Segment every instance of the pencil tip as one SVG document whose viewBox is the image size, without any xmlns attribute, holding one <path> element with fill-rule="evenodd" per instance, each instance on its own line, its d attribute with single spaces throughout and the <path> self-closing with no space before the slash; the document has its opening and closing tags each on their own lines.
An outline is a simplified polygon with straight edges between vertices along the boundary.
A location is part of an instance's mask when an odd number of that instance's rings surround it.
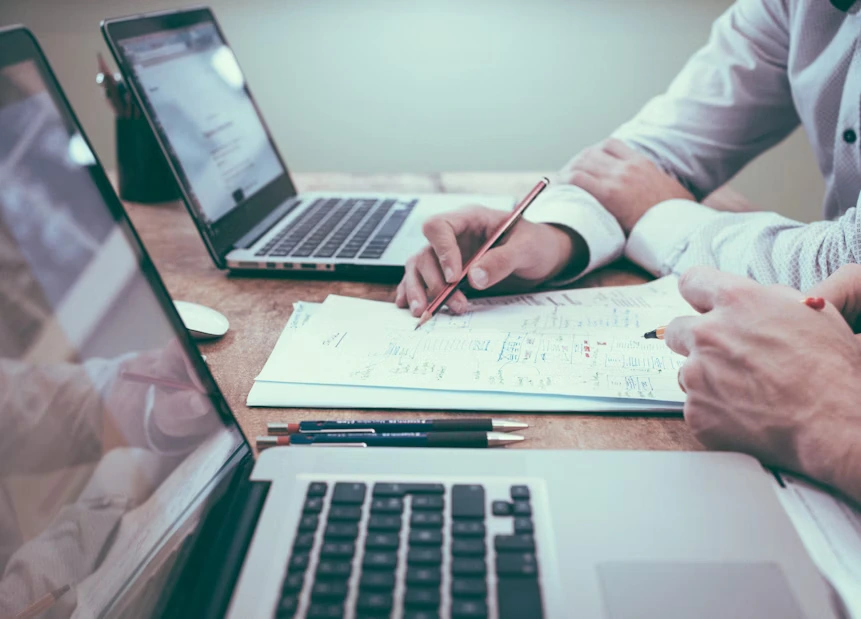
<svg viewBox="0 0 861 619">
<path fill-rule="evenodd" d="M 418 323 L 415 328 L 414 331 L 415 331 L 419 329 L 429 320 L 431 316 L 429 315 L 427 311 L 425 311 L 421 316 Z"/>
<path fill-rule="evenodd" d="M 643 337 L 646 339 L 657 339 L 657 334 L 656 330 L 652 330 L 652 331 L 645 333 Z"/>
</svg>

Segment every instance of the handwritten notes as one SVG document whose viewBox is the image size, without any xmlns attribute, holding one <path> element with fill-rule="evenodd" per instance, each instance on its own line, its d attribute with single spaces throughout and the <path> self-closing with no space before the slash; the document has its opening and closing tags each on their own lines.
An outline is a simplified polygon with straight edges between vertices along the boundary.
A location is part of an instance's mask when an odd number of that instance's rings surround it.
<svg viewBox="0 0 861 619">
<path fill-rule="evenodd" d="M 290 336 L 290 346 L 278 346 L 257 380 L 264 381 L 417 389 L 545 394 L 683 402 L 676 376 L 683 359 L 667 349 L 663 342 L 643 339 L 641 334 L 680 315 L 694 313 L 675 292 L 675 282 L 660 281 L 648 286 L 555 292 L 522 296 L 517 305 L 488 298 L 473 304 L 466 316 L 439 315 L 417 332 L 415 319 L 390 303 L 331 296 L 308 317 L 294 316 L 295 324 L 302 326 Z"/>
</svg>

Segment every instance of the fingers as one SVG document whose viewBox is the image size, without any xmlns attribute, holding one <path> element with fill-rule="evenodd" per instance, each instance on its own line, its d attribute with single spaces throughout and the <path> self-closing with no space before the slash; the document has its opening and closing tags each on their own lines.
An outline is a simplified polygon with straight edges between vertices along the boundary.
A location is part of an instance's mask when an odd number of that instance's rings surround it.
<svg viewBox="0 0 861 619">
<path fill-rule="evenodd" d="M 471 267 L 468 276 L 470 285 L 477 290 L 482 290 L 495 285 L 510 276 L 518 268 L 519 257 L 524 254 L 526 248 L 521 247 L 522 243 L 517 243 L 513 241 L 491 249 Z"/>
<path fill-rule="evenodd" d="M 423 232 L 438 259 L 445 281 L 450 283 L 456 280 L 462 272 L 463 260 L 458 242 L 458 237 L 472 227 L 477 214 L 476 208 L 467 210 L 457 211 L 434 217 L 426 221 L 423 226 Z"/>
<path fill-rule="evenodd" d="M 402 308 L 406 308 L 408 305 L 405 292 L 404 284 L 402 280 L 397 287 L 395 297 L 395 303 L 397 307 Z"/>
<path fill-rule="evenodd" d="M 635 157 L 642 156 L 636 151 L 620 140 L 613 138 L 609 138 L 602 143 L 602 151 L 610 155 L 619 159 L 630 159 Z"/>
<path fill-rule="evenodd" d="M 416 266 L 420 278 L 424 284 L 427 299 L 434 299 L 446 288 L 447 284 L 445 280 L 439 263 L 435 254 L 429 248 L 419 254 L 416 260 Z M 465 312 L 468 307 L 465 296 L 461 293 L 452 295 L 447 302 L 449 309 L 458 314 Z"/>
<path fill-rule="evenodd" d="M 597 199 L 602 190 L 602 186 L 600 182 L 596 177 L 589 173 L 579 169 L 571 172 L 569 179 L 569 184 L 579 187 Z"/>
<path fill-rule="evenodd" d="M 217 422 L 217 415 L 210 415 L 211 407 L 207 398 L 199 393 L 189 392 L 168 393 L 161 393 L 157 398 L 154 404 L 153 413 L 155 421 L 160 432 L 173 437 L 180 437 L 205 434 L 211 430 L 213 422 Z"/>
<path fill-rule="evenodd" d="M 810 296 L 822 297 L 836 308 L 850 325 L 857 325 L 861 316 L 861 265 L 855 264 L 849 264 L 843 266 L 825 280 L 812 288 L 806 293 Z"/>
<path fill-rule="evenodd" d="M 749 292 L 760 285 L 744 277 L 719 271 L 710 267 L 693 267 L 682 274 L 679 283 L 679 290 L 682 296 L 695 309 L 701 313 L 709 312 L 718 306 L 730 305 L 743 298 Z"/>
<path fill-rule="evenodd" d="M 427 306 L 427 296 L 423 281 L 420 277 L 416 265 L 417 257 L 412 257 L 407 262 L 405 272 L 401 285 L 403 285 L 406 304 L 413 316 L 419 317 Z"/>
<path fill-rule="evenodd" d="M 688 357 L 694 348 L 694 328 L 702 319 L 702 317 L 694 316 L 677 317 L 666 327 L 664 335 L 664 342 L 670 349 L 679 354 Z"/>
</svg>

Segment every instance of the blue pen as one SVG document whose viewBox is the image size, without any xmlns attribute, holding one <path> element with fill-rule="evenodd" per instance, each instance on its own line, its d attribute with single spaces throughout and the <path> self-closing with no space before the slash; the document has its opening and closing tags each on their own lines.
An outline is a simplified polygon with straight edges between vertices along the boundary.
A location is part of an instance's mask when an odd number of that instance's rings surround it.
<svg viewBox="0 0 861 619">
<path fill-rule="evenodd" d="M 304 434 L 258 437 L 257 442 L 258 449 L 277 446 L 347 446 L 370 447 L 437 447 L 460 448 L 485 448 L 503 446 L 524 440 L 523 436 L 496 432 L 430 432 L 426 433 L 412 432 L 380 434 L 370 433 L 345 433 Z"/>
</svg>

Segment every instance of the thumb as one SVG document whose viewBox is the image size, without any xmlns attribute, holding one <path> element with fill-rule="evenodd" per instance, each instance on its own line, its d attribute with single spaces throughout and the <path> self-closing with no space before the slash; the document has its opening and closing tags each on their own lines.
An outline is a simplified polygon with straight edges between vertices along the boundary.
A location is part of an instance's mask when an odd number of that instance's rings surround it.
<svg viewBox="0 0 861 619">
<path fill-rule="evenodd" d="M 179 437 L 203 434 L 207 432 L 211 423 L 210 418 L 217 418 L 207 399 L 199 393 L 186 391 L 170 394 L 165 394 L 157 398 L 154 404 L 153 415 L 158 429 L 165 435 Z"/>
<path fill-rule="evenodd" d="M 835 306 L 849 324 L 857 332 L 861 326 L 861 265 L 855 264 L 849 264 L 841 267 L 827 279 L 808 290 L 807 295 L 821 297 Z"/>
<path fill-rule="evenodd" d="M 510 276 L 518 266 L 518 260 L 522 253 L 518 251 L 516 244 L 506 244 L 491 249 L 470 267 L 468 275 L 470 285 L 477 290 L 482 290 L 493 286 Z"/>
</svg>

